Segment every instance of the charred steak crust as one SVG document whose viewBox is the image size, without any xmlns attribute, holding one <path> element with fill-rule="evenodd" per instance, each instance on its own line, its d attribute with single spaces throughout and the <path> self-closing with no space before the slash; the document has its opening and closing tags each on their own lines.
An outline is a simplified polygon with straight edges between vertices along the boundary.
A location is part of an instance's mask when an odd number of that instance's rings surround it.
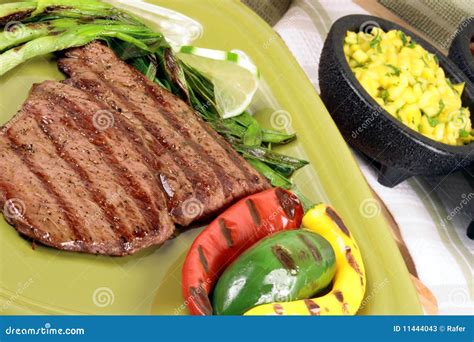
<svg viewBox="0 0 474 342">
<path fill-rule="evenodd" d="M 58 66 L 71 78 L 63 82 L 47 81 L 34 86 L 22 108 L 0 131 L 0 206 L 6 219 L 25 237 L 59 249 L 116 256 L 131 254 L 149 246 L 161 244 L 171 237 L 177 225 L 185 226 L 212 216 L 244 196 L 270 188 L 269 183 L 233 150 L 231 146 L 194 112 L 188 105 L 172 94 L 150 81 L 135 69 L 123 62 L 107 47 L 96 41 L 86 46 L 66 51 Z"/>
</svg>

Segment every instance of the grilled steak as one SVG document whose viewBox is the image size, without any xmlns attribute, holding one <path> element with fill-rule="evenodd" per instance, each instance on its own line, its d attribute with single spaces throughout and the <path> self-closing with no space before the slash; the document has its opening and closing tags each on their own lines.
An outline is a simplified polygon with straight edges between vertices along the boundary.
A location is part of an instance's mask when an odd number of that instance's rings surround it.
<svg viewBox="0 0 474 342">
<path fill-rule="evenodd" d="M 0 204 L 6 218 L 22 234 L 47 245 L 66 250 L 113 255 L 130 254 L 148 246 L 161 244 L 173 234 L 176 225 L 186 226 L 195 221 L 210 217 L 243 196 L 269 188 L 268 182 L 260 175 L 182 101 L 142 76 L 139 72 L 117 58 L 109 48 L 98 43 L 92 43 L 84 47 L 71 50 L 59 62 L 60 68 L 72 78 L 62 82 L 47 81 L 34 86 L 22 109 L 0 132 Z"/>
</svg>

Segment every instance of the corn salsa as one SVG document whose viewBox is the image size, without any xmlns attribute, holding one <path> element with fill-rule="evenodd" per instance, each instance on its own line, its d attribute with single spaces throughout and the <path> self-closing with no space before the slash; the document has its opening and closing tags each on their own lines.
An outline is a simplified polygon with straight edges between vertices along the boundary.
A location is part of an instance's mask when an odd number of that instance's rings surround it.
<svg viewBox="0 0 474 342">
<path fill-rule="evenodd" d="M 345 38 L 343 47 L 346 59 L 355 75 L 363 87 L 374 99 L 381 106 L 389 113 L 409 127 L 436 141 L 451 145 L 462 145 L 467 144 L 474 140 L 469 109 L 462 106 L 461 97 L 465 83 L 452 84 L 438 63 L 436 55 L 430 53 L 401 31 L 393 30 L 386 32 L 375 26 L 369 33 L 348 31 Z"/>
</svg>

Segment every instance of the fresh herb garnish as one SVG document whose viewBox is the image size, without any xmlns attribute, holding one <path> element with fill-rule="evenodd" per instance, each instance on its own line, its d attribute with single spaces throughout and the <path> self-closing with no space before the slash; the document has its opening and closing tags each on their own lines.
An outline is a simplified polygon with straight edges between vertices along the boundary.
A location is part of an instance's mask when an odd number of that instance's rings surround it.
<svg viewBox="0 0 474 342">
<path fill-rule="evenodd" d="M 399 34 L 401 39 L 404 46 L 407 44 L 407 37 L 404 32 L 400 31 L 399 30 Z"/>
<path fill-rule="evenodd" d="M 387 104 L 387 103 L 389 99 L 389 94 L 388 90 L 384 89 L 385 90 L 382 90 L 381 94 L 381 98 L 382 98 L 385 104 Z"/>
<path fill-rule="evenodd" d="M 449 87 L 454 90 L 453 85 L 449 78 L 446 78 L 446 81 Z"/>
<path fill-rule="evenodd" d="M 370 47 L 373 48 L 377 46 L 381 42 L 381 38 L 380 34 L 377 34 L 370 42 Z"/>
<path fill-rule="evenodd" d="M 428 122 L 429 123 L 431 127 L 436 127 L 439 122 L 437 118 L 436 120 L 436 118 L 427 116 Z"/>
<path fill-rule="evenodd" d="M 380 44 L 381 40 L 382 39 L 380 34 L 378 32 L 377 35 L 371 40 L 369 45 L 370 45 L 371 48 L 377 49 L 377 50 L 380 54 L 382 51 Z"/>
<path fill-rule="evenodd" d="M 397 67 L 391 64 L 386 64 L 384 65 L 388 67 L 393 70 L 392 71 L 392 72 L 388 74 L 394 76 L 399 76 L 401 72 L 401 71 L 402 70 Z"/>
<path fill-rule="evenodd" d="M 440 98 L 439 105 L 439 109 L 435 116 L 439 116 L 437 115 L 441 114 L 445 107 L 444 101 L 441 99 Z"/>
<path fill-rule="evenodd" d="M 429 67 L 428 63 L 425 59 L 425 55 L 423 55 L 422 58 L 421 58 L 426 67 Z"/>
</svg>

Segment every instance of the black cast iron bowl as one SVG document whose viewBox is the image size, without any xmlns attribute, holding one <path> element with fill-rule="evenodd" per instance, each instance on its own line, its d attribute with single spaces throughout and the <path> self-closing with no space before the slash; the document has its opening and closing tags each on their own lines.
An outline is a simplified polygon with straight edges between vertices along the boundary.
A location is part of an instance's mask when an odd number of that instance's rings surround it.
<svg viewBox="0 0 474 342">
<path fill-rule="evenodd" d="M 465 89 L 462 95 L 463 106 L 469 108 L 472 116 L 474 109 L 474 86 L 458 68 L 431 45 L 413 33 L 389 21 L 367 15 L 350 15 L 339 19 L 332 26 L 325 41 L 319 65 L 319 78 L 321 97 L 338 127 L 348 143 L 379 164 L 381 172 L 379 182 L 384 185 L 392 187 L 414 175 L 445 175 L 464 167 L 466 168 L 474 164 L 474 143 L 463 146 L 452 146 L 436 142 L 411 129 L 393 117 L 374 101 L 357 80 L 345 58 L 343 50 L 343 42 L 347 31 L 368 31 L 369 27 L 378 26 L 387 31 L 392 29 L 401 30 L 430 52 L 437 55 L 439 63 L 452 83 L 466 82 Z"/>
<path fill-rule="evenodd" d="M 470 47 L 470 43 L 474 37 L 474 16 L 464 21 L 459 27 L 456 32 L 456 36 L 453 40 L 450 48 L 448 57 L 459 67 L 470 80 L 472 82 L 474 82 L 474 57 L 471 52 Z"/>
</svg>

